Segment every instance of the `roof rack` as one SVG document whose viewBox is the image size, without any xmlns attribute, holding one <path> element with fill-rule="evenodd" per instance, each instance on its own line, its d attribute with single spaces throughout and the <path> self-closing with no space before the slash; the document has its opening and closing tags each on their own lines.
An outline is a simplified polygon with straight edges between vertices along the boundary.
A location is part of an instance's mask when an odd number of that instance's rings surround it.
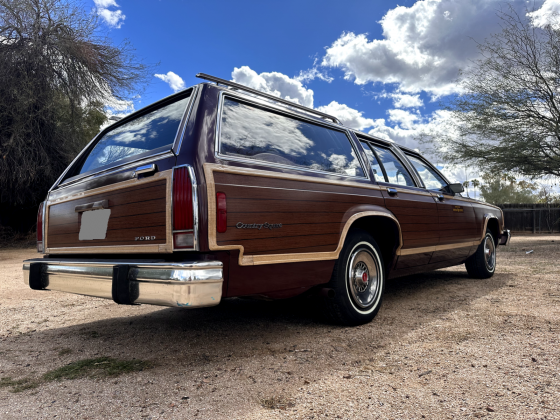
<svg viewBox="0 0 560 420">
<path fill-rule="evenodd" d="M 254 94 L 290 106 L 318 116 L 324 119 L 328 119 L 337 124 L 342 125 L 340 121 L 335 117 L 290 101 L 253 89 L 237 83 L 216 77 L 203 73 L 198 73 L 195 77 L 210 81 Z"/>
</svg>

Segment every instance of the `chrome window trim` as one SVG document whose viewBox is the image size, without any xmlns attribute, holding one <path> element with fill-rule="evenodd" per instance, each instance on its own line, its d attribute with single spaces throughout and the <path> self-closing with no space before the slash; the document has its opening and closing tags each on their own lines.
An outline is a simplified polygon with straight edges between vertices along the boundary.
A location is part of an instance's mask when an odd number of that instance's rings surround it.
<svg viewBox="0 0 560 420">
<path fill-rule="evenodd" d="M 177 156 L 179 155 L 183 140 L 186 130 L 190 116 L 194 107 L 194 103 L 197 98 L 200 91 L 200 85 L 196 85 L 192 87 L 193 91 L 190 97 L 189 103 L 185 112 L 180 126 L 179 127 L 180 132 L 178 139 L 176 138 L 172 148 L 173 153 Z"/>
<path fill-rule="evenodd" d="M 170 95 L 127 116 L 132 116 L 140 112 L 147 107 L 152 107 L 156 108 L 158 103 L 161 103 L 176 95 L 179 96 L 185 92 L 192 89 L 192 93 L 189 97 L 189 102 L 186 107 L 182 117 L 174 140 L 170 150 L 147 156 L 138 160 L 121 164 L 92 173 L 79 178 L 66 184 L 59 185 L 68 172 L 86 151 L 95 143 L 98 138 L 106 133 L 114 124 L 109 125 L 99 132 L 82 150 L 67 167 L 49 190 L 49 192 L 60 185 L 63 189 L 71 185 L 75 185 L 96 177 L 118 172 L 131 166 L 138 165 L 139 162 L 148 163 L 169 153 L 169 157 L 178 155 L 174 151 L 178 142 L 181 145 L 185 127 L 186 127 L 188 118 L 192 109 L 194 103 L 193 99 L 199 90 L 199 85 L 195 85 L 175 94 Z"/>
<path fill-rule="evenodd" d="M 399 187 L 409 188 L 426 189 L 422 186 L 419 186 L 419 183 L 415 173 L 410 170 L 409 163 L 407 159 L 403 159 L 402 152 L 398 149 L 394 143 L 388 143 L 386 144 L 382 143 L 376 144 L 373 140 L 364 139 L 365 143 L 366 142 L 372 143 L 372 146 L 376 146 L 382 148 L 388 149 L 397 159 L 405 168 L 410 173 L 411 179 L 415 184 L 414 186 L 411 186 L 382 181 L 377 181 L 389 185 L 395 185 Z M 386 170 L 382 160 L 378 159 L 380 165 L 386 176 Z"/>
<path fill-rule="evenodd" d="M 197 183 L 194 168 L 190 165 L 186 164 L 184 165 L 175 166 L 172 168 L 171 183 L 171 195 L 170 199 L 171 205 L 171 246 L 173 251 L 199 251 L 199 215 Z M 174 204 L 173 200 L 174 194 L 173 190 L 174 186 L 174 179 L 175 169 L 181 168 L 186 167 L 189 174 L 189 178 L 191 183 L 192 193 L 193 221 L 193 229 L 181 230 L 174 230 L 173 227 L 174 218 L 173 214 L 174 210 Z M 174 243 L 174 234 L 177 233 L 193 232 L 193 248 L 175 248 Z"/>
<path fill-rule="evenodd" d="M 307 117 L 298 113 L 291 112 L 285 108 L 277 106 L 267 101 L 264 101 L 254 97 L 236 92 L 221 91 L 219 95 L 219 100 L 215 135 L 214 154 L 216 159 L 261 165 L 267 167 L 272 167 L 302 171 L 314 173 L 331 175 L 354 179 L 370 180 L 369 173 L 365 169 L 361 154 L 356 148 L 354 141 L 350 134 L 350 130 L 340 125 Z M 293 165 L 287 165 L 240 157 L 223 155 L 219 153 L 221 130 L 221 122 L 225 97 L 232 97 L 236 100 L 259 106 L 273 110 L 288 117 L 300 119 L 313 124 L 326 127 L 341 132 L 345 134 L 353 151 L 365 176 L 355 176 L 319 170 Z"/>
<path fill-rule="evenodd" d="M 396 152 L 397 157 L 400 157 L 401 162 L 403 163 L 410 173 L 415 183 L 417 188 L 427 189 L 413 166 L 408 160 L 408 159 L 401 149 L 395 144 L 390 148 Z"/>
</svg>

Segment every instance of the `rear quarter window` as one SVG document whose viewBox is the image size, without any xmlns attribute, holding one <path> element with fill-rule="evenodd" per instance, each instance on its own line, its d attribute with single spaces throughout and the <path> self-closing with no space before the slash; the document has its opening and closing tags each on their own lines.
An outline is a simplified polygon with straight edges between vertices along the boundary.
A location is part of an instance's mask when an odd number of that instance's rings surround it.
<svg viewBox="0 0 560 420">
<path fill-rule="evenodd" d="M 345 132 L 314 124 L 269 111 L 252 105 L 236 101 L 229 98 L 224 98 L 220 131 L 219 154 L 225 156 L 238 157 L 284 165 L 294 166 L 345 175 L 361 177 L 366 177 L 348 137 Z"/>
</svg>

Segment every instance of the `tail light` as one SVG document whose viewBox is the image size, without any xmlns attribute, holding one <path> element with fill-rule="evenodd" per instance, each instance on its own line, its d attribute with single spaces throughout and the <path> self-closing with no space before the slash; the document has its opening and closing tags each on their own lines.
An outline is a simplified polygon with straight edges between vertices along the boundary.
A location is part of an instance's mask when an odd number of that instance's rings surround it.
<svg viewBox="0 0 560 420">
<path fill-rule="evenodd" d="M 173 227 L 174 249 L 194 249 L 194 226 L 193 203 L 193 183 L 190 176 L 188 167 L 179 167 L 174 170 L 173 179 Z"/>
<path fill-rule="evenodd" d="M 43 214 L 44 202 L 40 203 L 37 215 L 37 250 L 40 254 L 44 252 L 43 239 Z"/>
<path fill-rule="evenodd" d="M 226 196 L 224 192 L 219 192 L 216 194 L 217 218 L 217 230 L 220 234 L 226 232 L 227 228 L 227 215 Z"/>
</svg>

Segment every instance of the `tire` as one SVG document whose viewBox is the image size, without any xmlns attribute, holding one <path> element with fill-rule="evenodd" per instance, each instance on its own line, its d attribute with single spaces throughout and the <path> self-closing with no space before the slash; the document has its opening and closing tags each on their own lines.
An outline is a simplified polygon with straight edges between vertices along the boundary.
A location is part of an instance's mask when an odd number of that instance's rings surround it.
<svg viewBox="0 0 560 420">
<path fill-rule="evenodd" d="M 484 279 L 492 277 L 494 274 L 496 266 L 496 242 L 491 231 L 487 229 L 485 237 L 473 255 L 469 257 L 465 263 L 466 270 L 471 278 Z"/>
<path fill-rule="evenodd" d="M 333 322 L 345 325 L 360 325 L 370 322 L 376 315 L 380 309 L 385 283 L 385 270 L 380 250 L 373 237 L 363 230 L 354 230 L 349 232 L 344 246 L 334 267 L 332 276 L 328 287 L 334 291 L 334 296 L 322 298 L 325 315 Z"/>
</svg>

